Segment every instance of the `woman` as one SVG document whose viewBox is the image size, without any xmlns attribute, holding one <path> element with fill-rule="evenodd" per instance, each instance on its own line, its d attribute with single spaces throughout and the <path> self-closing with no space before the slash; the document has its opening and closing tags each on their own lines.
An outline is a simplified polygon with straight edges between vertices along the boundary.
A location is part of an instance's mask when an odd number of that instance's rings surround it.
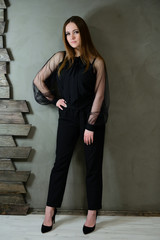
<svg viewBox="0 0 160 240">
<path fill-rule="evenodd" d="M 69 166 L 74 148 L 78 138 L 80 135 L 84 143 L 84 147 L 86 163 L 86 182 L 88 206 L 88 212 L 86 221 L 83 227 L 84 234 L 87 234 L 95 230 L 97 212 L 102 206 L 102 166 L 105 125 L 107 118 L 108 109 L 106 107 L 104 98 L 105 94 L 106 78 L 106 73 L 104 61 L 93 45 L 88 28 L 83 19 L 77 16 L 73 16 L 64 23 L 63 32 L 63 39 L 66 51 L 58 52 L 52 56 L 36 76 L 34 80 L 34 84 L 39 91 L 48 102 L 56 105 L 59 109 L 59 115 L 57 136 L 56 157 L 54 166 L 51 172 L 48 195 L 45 213 L 45 218 L 41 229 L 42 233 L 50 231 L 55 221 L 55 216 L 58 208 L 61 207 Z M 59 95 L 57 98 L 47 86 L 46 81 L 52 74 L 56 80 Z"/>
</svg>

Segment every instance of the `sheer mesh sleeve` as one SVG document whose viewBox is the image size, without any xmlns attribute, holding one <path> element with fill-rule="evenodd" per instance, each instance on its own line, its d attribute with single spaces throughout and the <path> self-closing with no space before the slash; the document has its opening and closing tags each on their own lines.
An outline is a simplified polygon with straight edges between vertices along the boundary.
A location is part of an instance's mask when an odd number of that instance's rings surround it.
<svg viewBox="0 0 160 240">
<path fill-rule="evenodd" d="M 33 82 L 34 95 L 37 102 L 41 104 L 46 104 L 53 103 L 55 104 L 58 99 L 56 99 L 57 97 L 54 93 L 56 92 L 56 88 L 55 83 L 56 73 L 58 65 L 61 61 L 63 61 L 64 56 L 64 52 L 59 52 L 55 54 L 46 62 L 46 63 L 37 74 L 34 79 Z M 53 99 L 53 101 L 49 101 L 46 97 L 54 98 Z"/>
<path fill-rule="evenodd" d="M 93 131 L 94 131 L 95 125 L 97 125 L 104 124 L 107 120 L 108 116 L 109 100 L 109 94 L 108 81 L 105 64 L 103 60 L 98 58 L 97 60 L 96 58 L 94 65 L 96 72 L 97 75 L 95 89 L 95 95 L 91 110 L 89 114 L 88 123 L 87 121 L 86 129 Z M 106 94 L 107 92 L 107 96 Z"/>
</svg>

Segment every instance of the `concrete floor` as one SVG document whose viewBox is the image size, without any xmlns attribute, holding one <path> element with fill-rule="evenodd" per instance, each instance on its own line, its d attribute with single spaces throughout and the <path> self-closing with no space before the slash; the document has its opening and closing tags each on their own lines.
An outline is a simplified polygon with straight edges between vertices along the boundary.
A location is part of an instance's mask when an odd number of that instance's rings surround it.
<svg viewBox="0 0 160 240">
<path fill-rule="evenodd" d="M 30 214 L 26 216 L 14 216 L 0 215 L 0 239 L 5 240 L 56 240 L 71 239 L 78 240 L 83 239 L 102 240 L 100 239 L 109 240 L 160 240 L 160 217 L 139 217 L 117 216 L 98 216 L 97 221 L 96 228 L 94 232 L 88 235 L 84 235 L 82 231 L 82 227 L 85 221 L 85 216 L 69 215 L 56 215 L 56 223 L 52 231 L 43 235 L 40 231 L 41 225 L 45 216 L 41 214 Z"/>
</svg>

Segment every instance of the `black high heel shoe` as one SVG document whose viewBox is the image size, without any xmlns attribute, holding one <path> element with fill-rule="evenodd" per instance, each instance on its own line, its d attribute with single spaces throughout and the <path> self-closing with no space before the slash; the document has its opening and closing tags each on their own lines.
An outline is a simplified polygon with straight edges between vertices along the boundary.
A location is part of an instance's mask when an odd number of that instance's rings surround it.
<svg viewBox="0 0 160 240">
<path fill-rule="evenodd" d="M 46 226 L 42 224 L 41 228 L 41 232 L 44 233 L 51 231 L 54 223 L 55 223 L 55 218 L 57 211 L 57 209 L 55 208 L 53 217 L 52 218 L 52 225 L 50 226 Z"/>
<path fill-rule="evenodd" d="M 96 226 L 96 224 L 92 227 L 88 227 L 84 225 L 83 226 L 83 232 L 84 234 L 88 234 L 94 231 Z M 98 211 L 96 213 L 96 218 L 97 220 Z"/>
<path fill-rule="evenodd" d="M 84 225 L 83 228 L 83 232 L 84 234 L 88 234 L 94 231 L 95 229 L 96 224 L 92 227 L 88 227 Z"/>
</svg>

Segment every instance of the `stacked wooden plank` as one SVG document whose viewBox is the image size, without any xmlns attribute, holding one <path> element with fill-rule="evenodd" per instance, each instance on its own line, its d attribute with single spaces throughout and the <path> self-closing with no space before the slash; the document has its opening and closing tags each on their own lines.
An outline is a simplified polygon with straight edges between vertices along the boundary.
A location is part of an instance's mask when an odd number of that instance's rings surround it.
<svg viewBox="0 0 160 240">
<path fill-rule="evenodd" d="M 22 114 L 29 112 L 26 101 L 24 100 L 17 100 L 10 99 L 10 87 L 8 82 L 6 78 L 7 70 L 7 64 L 10 60 L 7 49 L 3 48 L 3 36 L 5 28 L 4 15 L 4 11 L 6 11 L 6 6 L 4 0 L 0 0 L 0 214 L 19 214 L 23 215 L 27 213 L 29 206 L 25 201 L 25 196 L 26 192 L 25 185 L 29 177 L 30 173 L 29 171 L 17 171 L 14 165 L 13 161 L 16 159 L 27 159 L 31 150 L 31 147 L 21 147 L 17 146 L 14 140 L 14 137 L 19 136 L 27 136 L 30 130 L 31 126 L 30 124 L 26 124 Z"/>
</svg>

